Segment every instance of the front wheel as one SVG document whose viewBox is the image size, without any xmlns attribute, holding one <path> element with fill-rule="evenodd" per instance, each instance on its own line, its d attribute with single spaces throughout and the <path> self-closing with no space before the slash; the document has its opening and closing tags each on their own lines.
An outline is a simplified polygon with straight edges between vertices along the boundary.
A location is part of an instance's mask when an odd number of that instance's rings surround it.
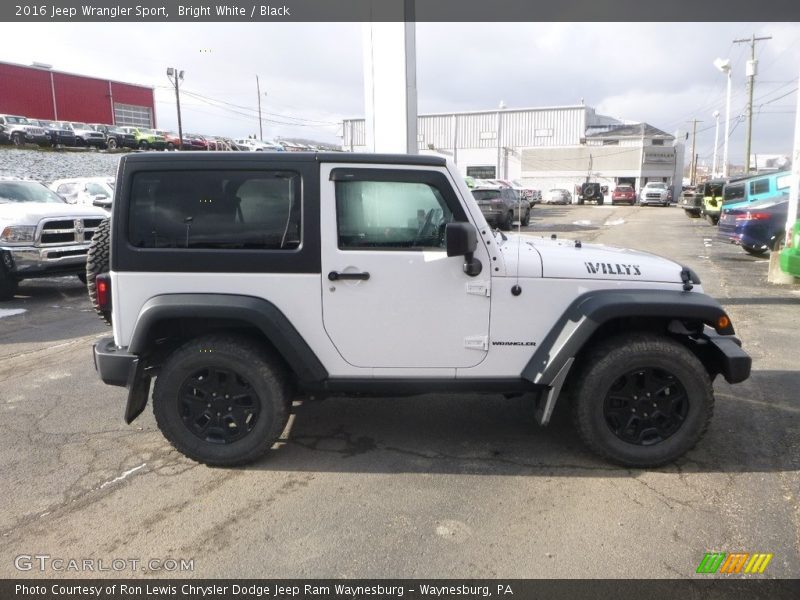
<svg viewBox="0 0 800 600">
<path fill-rule="evenodd" d="M 6 272 L 2 264 L 0 264 L 0 301 L 10 300 L 14 298 L 18 288 L 18 280 Z"/>
<path fill-rule="evenodd" d="M 108 149 L 113 150 L 117 148 L 118 144 L 117 140 L 114 138 L 109 138 L 106 144 Z"/>
<path fill-rule="evenodd" d="M 531 212 L 530 207 L 525 213 L 524 217 L 523 218 L 522 217 L 520 222 L 521 226 L 525 227 L 529 226 L 530 222 L 530 214 Z"/>
<path fill-rule="evenodd" d="M 760 257 L 766 256 L 769 252 L 769 247 L 763 246 L 753 246 L 742 244 L 742 249 L 747 253 L 753 256 Z"/>
<path fill-rule="evenodd" d="M 139 148 L 144 151 L 148 150 L 149 146 L 148 142 L 145 140 L 141 140 L 139 144 Z"/>
<path fill-rule="evenodd" d="M 176 449 L 191 459 L 213 466 L 233 466 L 252 462 L 268 451 L 281 434 L 287 421 L 291 396 L 287 380 L 279 360 L 254 341 L 244 337 L 212 333 L 188 342 L 170 355 L 157 378 L 153 394 L 153 409 L 157 424 L 164 435 Z"/>
<path fill-rule="evenodd" d="M 710 378 L 703 365 L 691 351 L 672 339 L 654 334 L 637 333 L 617 336 L 601 343 L 583 357 L 572 399 L 572 409 L 574 425 L 585 444 L 596 453 L 621 465 L 633 467 L 654 467 L 674 461 L 692 448 L 705 433 L 713 412 L 714 399 Z"/>
<path fill-rule="evenodd" d="M 713 226 L 716 226 L 719 220 L 719 218 L 720 217 L 708 214 L 706 216 L 707 221 Z"/>
</svg>

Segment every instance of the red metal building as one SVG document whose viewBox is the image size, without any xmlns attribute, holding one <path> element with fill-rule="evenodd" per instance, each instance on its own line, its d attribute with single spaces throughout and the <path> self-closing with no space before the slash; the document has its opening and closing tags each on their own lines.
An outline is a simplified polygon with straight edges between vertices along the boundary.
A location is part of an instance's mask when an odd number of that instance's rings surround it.
<svg viewBox="0 0 800 600">
<path fill-rule="evenodd" d="M 0 62 L 0 113 L 18 115 L 39 119 L 152 127 L 156 127 L 154 89 L 150 87 L 55 71 L 45 66 L 29 66 Z"/>
</svg>

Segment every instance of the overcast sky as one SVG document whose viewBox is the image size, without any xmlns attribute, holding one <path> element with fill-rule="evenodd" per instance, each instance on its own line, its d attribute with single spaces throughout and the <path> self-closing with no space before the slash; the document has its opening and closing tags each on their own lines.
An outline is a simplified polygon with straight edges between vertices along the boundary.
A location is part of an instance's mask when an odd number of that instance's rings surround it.
<svg viewBox="0 0 800 600">
<path fill-rule="evenodd" d="M 800 71 L 800 23 L 589 24 L 569 23 L 543 24 L 421 24 L 417 25 L 418 104 L 420 113 L 495 108 L 502 99 L 509 108 L 585 103 L 605 114 L 628 120 L 645 121 L 669 133 L 692 128 L 687 121 L 698 118 L 698 152 L 702 160 L 712 160 L 714 133 L 713 110 L 720 110 L 720 139 L 724 123 L 725 77 L 711 65 L 715 57 L 731 58 L 733 66 L 731 162 L 743 164 L 745 88 L 745 63 L 749 55 L 749 44 L 732 44 L 734 38 L 771 35 L 773 40 L 758 43 L 759 74 L 756 83 L 753 151 L 762 154 L 790 154 L 792 145 L 797 82 Z M 4 28 L 0 60 L 28 64 L 35 61 L 51 64 L 55 69 L 155 86 L 158 124 L 162 128 L 176 129 L 175 97 L 164 72 L 169 65 L 184 69 L 183 122 L 185 131 L 240 137 L 257 132 L 255 75 L 260 77 L 266 139 L 280 135 L 338 142 L 341 118 L 363 117 L 362 24 L 268 23 L 237 24 L 27 23 Z"/>
</svg>

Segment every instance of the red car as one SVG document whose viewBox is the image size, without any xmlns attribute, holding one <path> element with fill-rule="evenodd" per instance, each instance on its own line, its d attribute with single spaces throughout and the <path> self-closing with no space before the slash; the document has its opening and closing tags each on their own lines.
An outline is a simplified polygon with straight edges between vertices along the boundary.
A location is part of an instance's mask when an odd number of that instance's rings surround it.
<svg viewBox="0 0 800 600">
<path fill-rule="evenodd" d="M 630 205 L 634 205 L 636 201 L 636 195 L 635 191 L 631 185 L 621 184 L 616 187 L 612 193 L 612 205 L 616 204 L 625 203 Z"/>
<path fill-rule="evenodd" d="M 158 130 L 155 132 L 164 137 L 166 144 L 166 150 L 182 149 L 182 145 L 180 139 L 176 133 L 166 131 L 162 130 Z"/>
</svg>

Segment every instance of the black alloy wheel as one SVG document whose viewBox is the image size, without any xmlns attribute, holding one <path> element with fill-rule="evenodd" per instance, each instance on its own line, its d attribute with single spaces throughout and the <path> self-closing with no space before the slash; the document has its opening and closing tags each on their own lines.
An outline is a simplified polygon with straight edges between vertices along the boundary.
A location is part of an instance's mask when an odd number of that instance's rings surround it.
<svg viewBox="0 0 800 600">
<path fill-rule="evenodd" d="M 651 368 L 642 368 L 629 371 L 614 381 L 605 398 L 603 412 L 607 426 L 618 438 L 628 443 L 644 446 L 655 444 L 666 440 L 678 431 L 683 424 L 689 411 L 689 401 L 687 392 L 675 375 L 663 369 Z"/>
<path fill-rule="evenodd" d="M 216 444 L 230 444 L 242 438 L 252 431 L 256 424 L 262 409 L 261 400 L 251 384 L 241 374 L 229 369 L 217 367 L 206 367 L 191 374 L 184 381 L 179 390 L 179 412 L 184 425 L 193 435 L 206 442 Z"/>
</svg>

